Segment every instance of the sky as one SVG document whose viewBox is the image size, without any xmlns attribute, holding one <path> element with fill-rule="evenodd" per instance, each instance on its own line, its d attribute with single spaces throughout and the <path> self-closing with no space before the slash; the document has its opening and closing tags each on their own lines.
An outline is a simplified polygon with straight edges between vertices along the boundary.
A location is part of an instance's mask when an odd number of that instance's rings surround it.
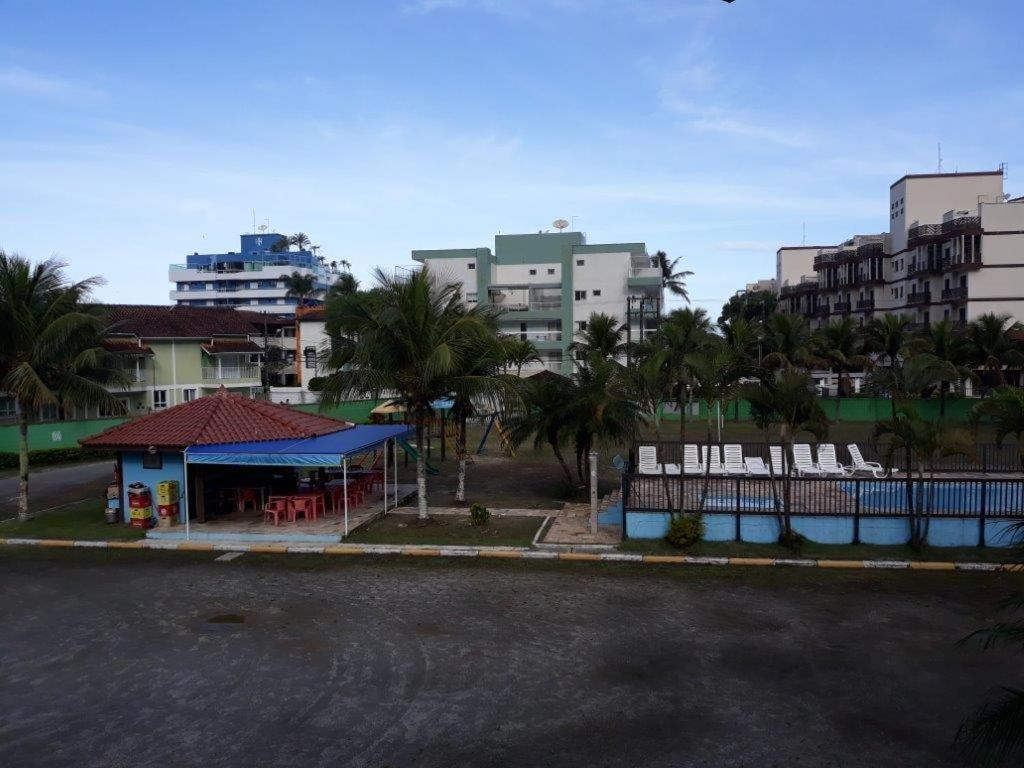
<svg viewBox="0 0 1024 768">
<path fill-rule="evenodd" d="M 238 235 L 266 222 L 272 231 L 308 233 L 329 260 L 348 260 L 364 282 L 374 267 L 409 264 L 412 249 L 492 246 L 495 233 L 536 232 L 565 217 L 593 243 L 638 241 L 684 259 L 693 303 L 712 312 L 749 281 L 774 275 L 775 250 L 783 244 L 829 244 L 888 227 L 888 185 L 904 174 L 936 172 L 940 151 L 944 171 L 992 170 L 1008 162 L 1007 191 L 1024 194 L 1024 82 L 1019 46 L 1024 7 L 1018 0 L 738 0 L 730 4 L 714 0 L 413 0 L 312 3 L 0 2 L 0 248 L 37 260 L 57 255 L 75 278 L 103 275 L 102 301 L 168 303 L 167 267 L 190 253 L 237 251 Z"/>
</svg>

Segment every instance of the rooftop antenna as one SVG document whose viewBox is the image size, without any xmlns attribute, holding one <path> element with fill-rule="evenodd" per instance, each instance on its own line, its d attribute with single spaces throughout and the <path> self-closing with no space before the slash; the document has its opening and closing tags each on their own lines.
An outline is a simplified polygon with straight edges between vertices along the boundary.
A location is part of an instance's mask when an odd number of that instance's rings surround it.
<svg viewBox="0 0 1024 768">
<path fill-rule="evenodd" d="M 802 245 L 806 245 L 806 222 L 802 222 Z"/>
<path fill-rule="evenodd" d="M 562 218 L 558 218 L 553 222 L 552 226 L 556 228 L 560 232 L 569 226 L 569 222 Z"/>
<path fill-rule="evenodd" d="M 1008 163 L 1002 161 L 999 166 L 998 170 L 1002 172 L 1003 178 L 1004 180 L 1008 179 Z"/>
<path fill-rule="evenodd" d="M 254 234 L 256 230 L 256 220 L 255 209 L 252 209 L 253 230 L 252 230 Z"/>
<path fill-rule="evenodd" d="M 938 158 L 937 169 L 937 173 L 941 174 L 943 171 L 943 163 L 941 142 L 939 142 L 937 146 Z"/>
<path fill-rule="evenodd" d="M 257 228 L 258 230 L 261 234 L 267 231 L 269 225 L 265 224 L 260 224 Z"/>
</svg>

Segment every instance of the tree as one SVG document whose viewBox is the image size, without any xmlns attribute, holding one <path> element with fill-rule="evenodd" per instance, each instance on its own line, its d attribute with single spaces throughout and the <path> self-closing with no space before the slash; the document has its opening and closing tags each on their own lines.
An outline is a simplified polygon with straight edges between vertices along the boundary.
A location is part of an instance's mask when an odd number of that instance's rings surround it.
<svg viewBox="0 0 1024 768">
<path fill-rule="evenodd" d="M 586 327 L 576 333 L 576 339 L 570 346 L 570 351 L 574 352 L 579 357 L 586 358 L 593 354 L 597 354 L 606 359 L 613 359 L 625 351 L 622 339 L 625 328 L 615 316 L 602 313 L 592 313 L 587 320 Z"/>
<path fill-rule="evenodd" d="M 891 466 L 895 456 L 902 454 L 908 458 L 907 507 L 910 523 L 912 548 L 919 550 L 926 544 L 929 525 L 934 507 L 934 482 L 935 466 L 943 457 L 955 455 L 972 455 L 974 451 L 974 440 L 966 429 L 949 427 L 941 422 L 928 422 L 918 415 L 911 405 L 904 404 L 898 408 L 895 416 L 888 421 L 875 424 L 875 438 L 888 436 L 885 452 L 886 463 Z M 917 489 L 913 489 L 912 475 L 917 472 Z M 925 486 L 926 472 L 929 480 Z"/>
<path fill-rule="evenodd" d="M 328 310 L 328 331 L 352 340 L 331 357 L 332 372 L 325 378 L 320 408 L 326 408 L 352 398 L 380 398 L 385 392 L 402 406 L 415 429 L 417 448 L 416 466 L 419 518 L 428 519 L 425 453 L 425 435 L 428 422 L 434 415 L 432 403 L 441 398 L 497 395 L 505 386 L 492 376 L 480 376 L 472 371 L 473 360 L 485 338 L 494 333 L 481 307 L 465 308 L 458 287 L 439 280 L 429 266 L 398 279 L 377 268 L 375 275 L 376 289 L 368 293 L 336 296 Z"/>
<path fill-rule="evenodd" d="M 752 421 L 764 431 L 766 438 L 771 425 L 778 425 L 779 440 L 782 445 L 786 470 L 783 474 L 783 497 L 780 504 L 773 478 L 771 484 L 776 511 L 780 514 L 780 540 L 787 541 L 792 538 L 791 519 L 791 469 L 794 465 L 792 445 L 796 434 L 807 431 L 820 441 L 827 436 L 829 423 L 814 390 L 810 373 L 789 368 L 760 384 L 747 384 L 742 389 L 742 395 L 750 403 Z M 780 468 L 773 468 L 773 473 Z"/>
<path fill-rule="evenodd" d="M 666 397 L 671 397 L 674 381 L 673 372 L 669 364 L 669 356 L 668 351 L 648 342 L 641 342 L 635 345 L 635 354 L 632 365 L 625 370 L 624 374 L 634 398 L 643 411 L 652 419 L 655 429 L 656 439 L 660 440 L 661 407 Z"/>
<path fill-rule="evenodd" d="M 743 318 L 749 321 L 757 321 L 766 322 L 768 318 L 774 314 L 778 301 L 777 297 L 771 291 L 753 291 L 739 293 L 732 296 L 722 308 L 718 321 L 720 326 L 737 318 Z"/>
<path fill-rule="evenodd" d="M 959 380 L 975 380 L 976 378 L 972 371 L 964 364 L 968 362 L 968 353 L 962 336 L 947 317 L 927 326 L 917 339 L 919 348 L 941 361 L 956 369 Z M 939 385 L 940 399 L 940 416 L 945 416 L 946 401 L 952 381 L 942 380 Z"/>
<path fill-rule="evenodd" d="M 831 372 L 838 375 L 838 394 L 840 398 L 853 396 L 853 388 L 850 373 L 856 371 L 864 371 L 870 364 L 870 358 L 863 353 L 863 339 L 853 318 L 845 317 L 832 321 L 819 330 L 812 340 L 815 356 L 828 364 Z M 841 403 L 837 398 L 835 412 L 836 421 L 839 420 Z"/>
<path fill-rule="evenodd" d="M 967 359 L 977 367 L 993 375 L 998 386 L 1006 385 L 1005 369 L 1009 367 L 1020 366 L 1024 361 L 1019 342 L 1014 337 L 1014 332 L 1022 331 L 1020 324 L 1013 321 L 1009 315 L 997 315 L 992 312 L 980 316 L 968 324 L 965 330 L 963 342 Z"/>
<path fill-rule="evenodd" d="M 575 486 L 575 479 L 562 451 L 571 439 L 576 419 L 575 409 L 578 402 L 576 385 L 570 378 L 554 375 L 530 377 L 523 382 L 524 409 L 508 421 L 510 439 L 517 447 L 532 438 L 535 450 L 545 444 L 550 447 L 570 486 Z"/>
<path fill-rule="evenodd" d="M 503 349 L 503 367 L 515 366 L 516 375 L 521 376 L 523 367 L 532 363 L 542 362 L 536 346 L 532 341 L 515 336 L 507 336 L 502 339 Z"/>
<path fill-rule="evenodd" d="M 712 441 L 712 422 L 716 405 L 731 398 L 738 381 L 738 374 L 734 355 L 720 343 L 712 347 L 708 347 L 687 356 L 685 362 L 688 372 L 689 379 L 695 395 L 705 405 L 707 430 L 706 443 L 710 449 Z M 705 475 L 700 497 L 698 510 L 703 510 L 710 481 L 710 461 L 707 461 Z"/>
<path fill-rule="evenodd" d="M 355 294 L 359 289 L 360 283 L 350 272 L 341 272 L 328 290 L 327 300 L 336 295 Z"/>
<path fill-rule="evenodd" d="M 55 405 L 60 408 L 100 406 L 111 413 L 124 413 L 124 406 L 106 387 L 126 387 L 130 378 L 118 364 L 117 358 L 104 350 L 102 342 L 106 324 L 100 308 L 84 304 L 92 289 L 101 283 L 98 277 L 72 283 L 67 281 L 64 272 L 66 265 L 54 258 L 32 265 L 27 259 L 0 251 L 0 321 L 5 330 L 0 341 L 0 387 L 16 402 L 19 433 L 19 482 L 18 519 L 29 519 L 29 460 L 28 425 L 41 406 Z"/>
<path fill-rule="evenodd" d="M 662 277 L 662 287 L 672 294 L 681 297 L 688 305 L 690 301 L 686 285 L 685 279 L 695 274 L 691 271 L 678 269 L 683 257 L 678 257 L 670 261 L 666 252 L 660 250 L 655 253 L 655 260 Z"/>
<path fill-rule="evenodd" d="M 665 351 L 667 356 L 664 363 L 671 373 L 672 389 L 680 421 L 679 428 L 679 443 L 685 443 L 686 421 L 686 405 L 688 401 L 689 379 L 686 358 L 708 344 L 711 337 L 711 325 L 705 310 L 685 308 L 671 312 L 661 324 L 651 338 L 652 345 Z"/>
<path fill-rule="evenodd" d="M 765 339 L 768 352 L 762 357 L 762 365 L 767 368 L 780 368 L 790 371 L 799 368 L 810 368 L 819 362 L 812 353 L 812 333 L 806 319 L 799 315 L 785 314 L 774 314 L 768 320 L 765 331 Z"/>
<path fill-rule="evenodd" d="M 891 418 L 895 420 L 899 404 L 910 405 L 910 401 L 939 386 L 944 382 L 952 382 L 958 380 L 961 371 L 954 365 L 939 359 L 928 353 L 919 353 L 905 358 L 897 357 L 895 361 L 886 366 L 873 368 L 868 378 L 868 388 L 878 393 L 885 393 L 890 397 L 892 410 Z"/>
<path fill-rule="evenodd" d="M 317 292 L 317 288 L 316 277 L 311 274 L 303 274 L 295 270 L 291 275 L 284 279 L 287 289 L 287 296 L 298 298 L 298 306 L 304 306 Z"/>
<path fill-rule="evenodd" d="M 720 325 L 724 346 L 731 354 L 737 378 L 755 377 L 760 371 L 758 358 L 763 339 L 763 328 L 759 322 L 747 320 L 743 317 L 735 317 L 730 321 Z M 740 415 L 740 399 L 735 399 L 735 421 L 739 423 Z"/>
<path fill-rule="evenodd" d="M 300 250 L 306 249 L 311 243 L 310 238 L 304 232 L 299 232 L 289 237 L 289 244 L 295 246 Z"/>
<path fill-rule="evenodd" d="M 994 425 L 996 443 L 1001 446 L 1008 436 L 1013 436 L 1016 442 L 1020 466 L 1024 471 L 1024 390 L 1016 387 L 1002 387 L 973 407 L 971 416 L 976 422 L 982 418 L 990 418 Z"/>
<path fill-rule="evenodd" d="M 910 322 L 909 318 L 901 314 L 888 314 L 872 318 L 864 328 L 864 337 L 865 351 L 877 354 L 879 365 L 894 365 L 899 358 L 905 356 L 909 345 L 912 340 L 909 326 Z"/>
<path fill-rule="evenodd" d="M 290 244 L 289 238 L 285 237 L 281 237 L 273 243 L 270 249 L 272 253 L 279 253 L 288 251 Z"/>
</svg>

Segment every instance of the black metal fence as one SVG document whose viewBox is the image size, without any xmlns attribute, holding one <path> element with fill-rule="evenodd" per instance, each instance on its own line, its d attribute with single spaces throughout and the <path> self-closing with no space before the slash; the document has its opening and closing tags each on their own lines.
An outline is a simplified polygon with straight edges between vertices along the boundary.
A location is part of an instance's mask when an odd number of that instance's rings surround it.
<svg viewBox="0 0 1024 768">
<path fill-rule="evenodd" d="M 973 455 L 943 457 L 934 467 L 935 472 L 950 473 L 959 472 L 1010 473 L 1024 473 L 1017 446 L 1012 443 L 997 444 L 991 443 L 978 443 Z M 642 441 L 635 444 L 630 452 L 631 467 L 637 467 L 637 448 L 641 446 L 656 446 L 659 463 L 682 464 L 683 444 L 677 441 Z M 885 443 L 858 443 L 863 458 L 869 462 L 877 462 L 886 467 L 887 447 Z M 768 464 L 771 444 L 762 442 L 730 442 L 741 445 L 745 457 L 760 457 Z M 913 465 L 905 451 L 897 451 L 893 456 L 891 464 L 903 472 Z M 837 462 L 848 466 L 854 464 L 845 444 L 836 443 Z M 704 442 L 688 443 L 703 447 Z"/>
</svg>

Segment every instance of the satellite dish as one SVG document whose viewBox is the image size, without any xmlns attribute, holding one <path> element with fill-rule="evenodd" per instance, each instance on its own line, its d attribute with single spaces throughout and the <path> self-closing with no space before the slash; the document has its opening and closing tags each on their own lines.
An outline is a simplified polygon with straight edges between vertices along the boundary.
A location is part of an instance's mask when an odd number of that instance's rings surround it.
<svg viewBox="0 0 1024 768">
<path fill-rule="evenodd" d="M 564 219 L 559 218 L 553 222 L 553 226 L 560 231 L 563 230 L 569 226 L 569 222 Z"/>
<path fill-rule="evenodd" d="M 268 225 L 264 224 L 260 224 L 257 228 L 259 232 L 264 233 L 268 229 Z"/>
</svg>

